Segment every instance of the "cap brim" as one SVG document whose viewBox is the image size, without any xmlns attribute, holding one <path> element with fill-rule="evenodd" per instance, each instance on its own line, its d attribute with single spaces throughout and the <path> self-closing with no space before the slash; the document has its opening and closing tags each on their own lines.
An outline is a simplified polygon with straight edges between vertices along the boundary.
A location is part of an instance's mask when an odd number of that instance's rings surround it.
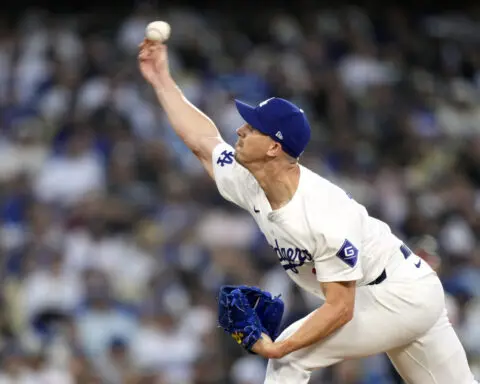
<svg viewBox="0 0 480 384">
<path fill-rule="evenodd" d="M 257 112 L 255 108 L 245 103 L 238 100 L 235 100 L 236 107 L 243 120 L 250 125 L 255 129 L 263 133 L 267 134 L 264 129 L 258 117 Z"/>
</svg>

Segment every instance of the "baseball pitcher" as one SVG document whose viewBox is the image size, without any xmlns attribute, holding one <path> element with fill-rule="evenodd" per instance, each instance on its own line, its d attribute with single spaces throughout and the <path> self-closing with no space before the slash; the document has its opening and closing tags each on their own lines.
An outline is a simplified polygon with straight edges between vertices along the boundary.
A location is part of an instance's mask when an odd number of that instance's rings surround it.
<svg viewBox="0 0 480 384">
<path fill-rule="evenodd" d="M 299 160 L 310 139 L 310 127 L 304 112 L 294 104 L 279 98 L 271 98 L 254 107 L 236 100 L 237 110 L 246 123 L 238 129 L 238 140 L 234 148 L 223 141 L 214 123 L 186 99 L 169 74 L 166 45 L 145 40 L 140 47 L 139 64 L 142 74 L 152 86 L 176 133 L 199 159 L 225 199 L 250 212 L 273 249 L 286 273 L 302 288 L 324 299 L 324 304 L 277 335 L 283 309 L 282 300 L 256 287 L 236 286 L 222 287 L 219 296 L 219 324 L 240 344 L 249 351 L 269 359 L 265 384 L 307 384 L 312 371 L 335 364 L 345 359 L 358 358 L 386 352 L 402 378 L 409 384 L 469 384 L 476 383 L 468 364 L 465 352 L 447 317 L 443 288 L 436 273 L 393 234 L 387 224 L 369 216 L 367 210 L 338 187 L 300 164 Z"/>
</svg>

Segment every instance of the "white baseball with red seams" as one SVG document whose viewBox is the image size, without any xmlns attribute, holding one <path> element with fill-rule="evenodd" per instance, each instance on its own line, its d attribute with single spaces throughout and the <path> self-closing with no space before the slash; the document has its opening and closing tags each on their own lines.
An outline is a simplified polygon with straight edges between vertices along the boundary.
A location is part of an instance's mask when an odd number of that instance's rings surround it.
<svg viewBox="0 0 480 384">
<path fill-rule="evenodd" d="M 171 29 L 170 25 L 164 21 L 155 21 L 148 24 L 145 31 L 145 35 L 148 40 L 163 42 L 167 40 L 170 37 Z"/>
</svg>

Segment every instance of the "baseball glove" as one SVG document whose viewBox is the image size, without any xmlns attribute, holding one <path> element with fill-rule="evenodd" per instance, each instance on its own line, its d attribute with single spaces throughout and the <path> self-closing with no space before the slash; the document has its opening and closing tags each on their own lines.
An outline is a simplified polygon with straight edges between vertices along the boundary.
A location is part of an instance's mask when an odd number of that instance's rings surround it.
<svg viewBox="0 0 480 384">
<path fill-rule="evenodd" d="M 221 287 L 219 297 L 219 325 L 236 340 L 238 344 L 242 345 L 247 351 L 251 352 L 251 348 L 260 337 L 262 333 L 267 334 L 273 341 L 277 338 L 284 310 L 284 304 L 279 296 L 274 297 L 268 292 L 255 287 L 245 286 L 234 286 L 229 285 Z"/>
</svg>

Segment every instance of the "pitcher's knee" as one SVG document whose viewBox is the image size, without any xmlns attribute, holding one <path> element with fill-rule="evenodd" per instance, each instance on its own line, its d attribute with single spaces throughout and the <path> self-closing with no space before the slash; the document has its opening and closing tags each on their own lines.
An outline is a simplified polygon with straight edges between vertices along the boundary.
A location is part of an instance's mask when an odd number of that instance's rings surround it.
<svg viewBox="0 0 480 384">
<path fill-rule="evenodd" d="M 267 367 L 266 378 L 264 384 L 307 384 L 311 376 L 311 372 L 305 370 L 293 363 L 290 359 L 286 358 L 280 359 L 270 359 Z"/>
</svg>

